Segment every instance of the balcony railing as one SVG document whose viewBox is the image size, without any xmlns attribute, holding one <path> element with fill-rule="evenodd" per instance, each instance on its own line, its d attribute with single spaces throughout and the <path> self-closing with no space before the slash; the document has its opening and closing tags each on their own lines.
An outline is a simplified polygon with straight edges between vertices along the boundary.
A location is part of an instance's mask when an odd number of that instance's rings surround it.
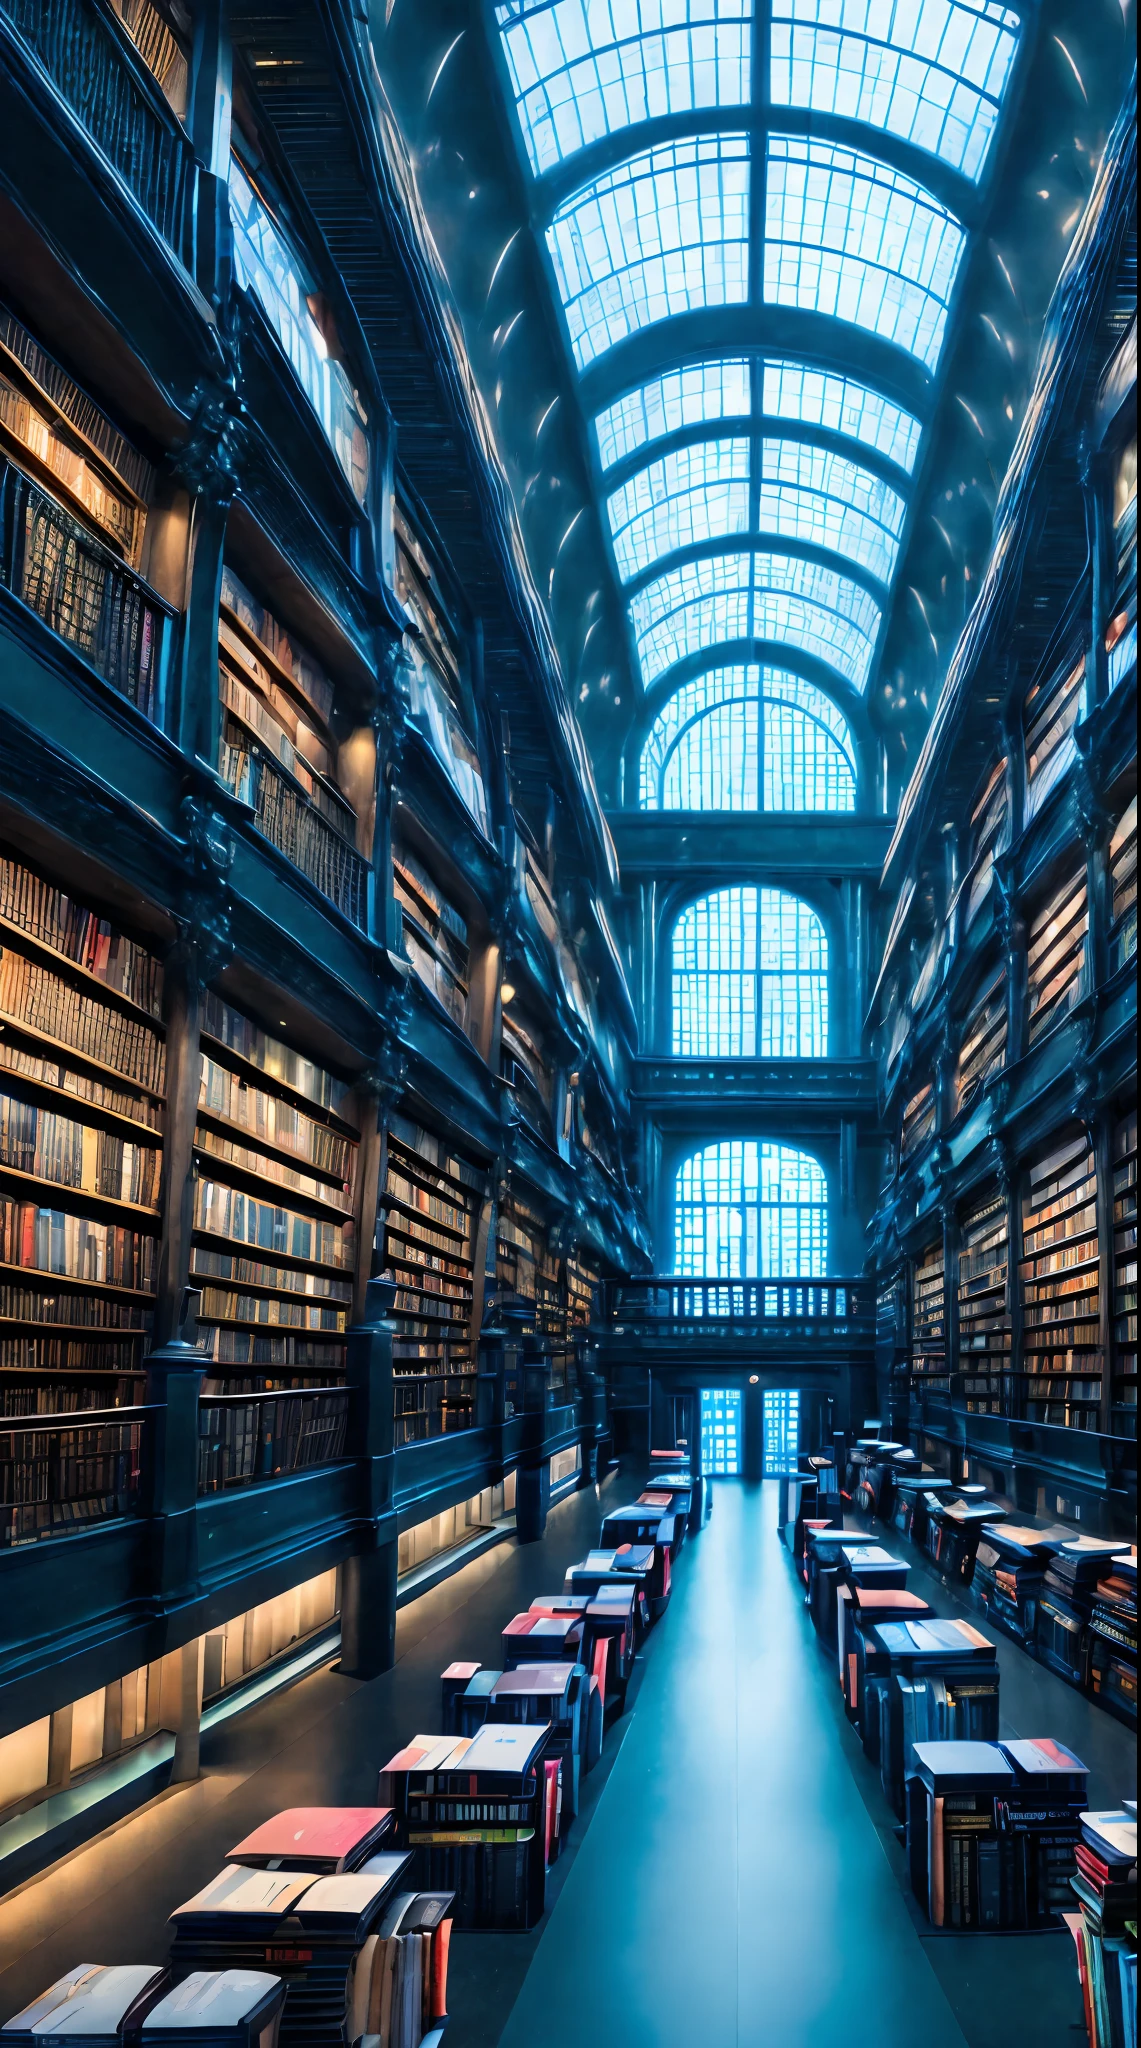
<svg viewBox="0 0 1141 2048">
<path fill-rule="evenodd" d="M 174 614 L 149 587 L 21 470 L 0 458 L 0 584 L 41 617 L 47 626 L 82 656 L 101 678 L 156 723 L 161 723 L 165 678 Z"/>
<path fill-rule="evenodd" d="M 295 782 L 256 745 L 238 746 L 222 741 L 221 774 L 233 792 L 253 808 L 258 830 L 361 931 L 367 929 L 368 865 Z"/>
<path fill-rule="evenodd" d="M 128 1516 L 139 1506 L 146 1409 L 123 1408 L 83 1413 L 82 1418 L 50 1416 L 0 1427 L 0 1548 L 9 1548 L 54 1536 L 89 1529 L 92 1525 Z"/>
<path fill-rule="evenodd" d="M 197 170 L 188 137 L 158 91 L 135 64 L 123 38 L 88 0 L 0 0 L 0 13 L 15 30 L 157 230 L 192 275 L 194 268 L 194 230 Z"/>
<path fill-rule="evenodd" d="M 475 1419 L 474 1411 L 477 1376 L 473 1368 L 462 1372 L 408 1373 L 398 1370 L 393 1377 L 394 1414 L 394 1441 L 397 1448 L 472 1427 Z"/>
<path fill-rule="evenodd" d="M 346 1454 L 349 1392 L 345 1387 L 247 1395 L 209 1396 L 199 1404 L 198 1488 L 200 1495 L 266 1482 L 288 1474 L 340 1461 Z"/>
<path fill-rule="evenodd" d="M 790 1334 L 808 1339 L 826 1334 L 874 1338 L 875 1302 L 873 1285 L 858 1280 L 793 1277 L 776 1279 L 654 1278 L 638 1281 L 604 1283 L 602 1327 L 606 1334 L 663 1334 L 670 1330 L 730 1329 L 736 1334 Z"/>
</svg>

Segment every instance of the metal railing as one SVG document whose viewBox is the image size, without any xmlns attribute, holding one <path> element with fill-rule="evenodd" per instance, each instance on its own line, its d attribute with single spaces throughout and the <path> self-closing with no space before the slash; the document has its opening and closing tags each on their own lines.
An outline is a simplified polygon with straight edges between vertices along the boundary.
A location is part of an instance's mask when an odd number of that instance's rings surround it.
<svg viewBox="0 0 1141 2048">
<path fill-rule="evenodd" d="M 74 649 L 109 684 L 154 722 L 160 724 L 173 612 L 137 575 L 13 463 L 0 458 L 0 583 L 39 616 L 49 628 Z"/>
<path fill-rule="evenodd" d="M 641 1281 L 604 1282 L 601 1331 L 610 1334 L 662 1333 L 667 1327 L 728 1326 L 740 1332 L 789 1331 L 811 1337 L 827 1333 L 874 1337 L 875 1295 L 873 1284 L 857 1280 L 804 1277 L 741 1279 L 653 1277 Z"/>
<path fill-rule="evenodd" d="M 36 57 L 56 89 L 185 268 L 193 274 L 197 169 L 188 137 L 156 87 L 135 66 L 122 38 L 96 7 L 79 0 L 0 0 L 0 12 Z"/>
<path fill-rule="evenodd" d="M 254 744 L 238 747 L 223 741 L 221 767 L 223 778 L 239 797 L 253 808 L 257 829 L 360 930 L 367 929 L 368 865 L 309 797 L 267 754 Z"/>
<path fill-rule="evenodd" d="M 280 1476 L 340 1461 L 346 1454 L 350 1390 L 337 1388 L 245 1395 L 210 1395 L 199 1402 L 198 1495 L 270 1481 Z"/>
<path fill-rule="evenodd" d="M 0 1426 L 0 1548 L 10 1548 L 57 1535 L 84 1531 L 96 1524 L 128 1516 L 139 1507 L 147 1409 L 140 1407 L 85 1412 L 80 1416 L 49 1416 Z"/>
</svg>

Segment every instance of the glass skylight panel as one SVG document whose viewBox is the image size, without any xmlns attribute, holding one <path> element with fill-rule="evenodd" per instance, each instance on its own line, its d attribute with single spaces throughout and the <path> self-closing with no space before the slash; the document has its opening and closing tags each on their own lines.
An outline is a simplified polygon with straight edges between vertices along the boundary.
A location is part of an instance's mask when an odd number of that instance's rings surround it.
<svg viewBox="0 0 1141 2048">
<path fill-rule="evenodd" d="M 703 648 L 748 637 L 750 622 L 750 555 L 743 552 L 713 557 L 680 566 L 636 593 L 629 605 L 645 687 L 675 663 Z"/>
<path fill-rule="evenodd" d="M 683 911 L 674 928 L 672 947 L 672 1050 L 675 1057 L 730 1058 L 818 1058 L 826 1056 L 828 1040 L 828 944 L 822 921 L 810 906 L 779 889 L 732 886 L 700 898 Z"/>
<path fill-rule="evenodd" d="M 806 442 L 768 439 L 763 442 L 758 515 L 758 529 L 834 550 L 863 566 L 870 574 L 887 583 L 894 569 L 905 511 L 904 500 L 876 475 L 830 450 Z"/>
<path fill-rule="evenodd" d="M 598 415 L 594 421 L 602 467 L 606 470 L 656 439 L 702 423 L 749 416 L 750 408 L 750 380 L 748 360 L 723 359 L 673 370 L 628 394 Z"/>
<path fill-rule="evenodd" d="M 817 1159 L 793 1147 L 751 1139 L 724 1139 L 700 1149 L 683 1162 L 676 1175 L 674 1202 L 674 1271 L 678 1276 L 707 1278 L 778 1277 L 821 1278 L 828 1272 L 828 1185 Z"/>
<path fill-rule="evenodd" d="M 607 506 L 617 562 L 622 579 L 626 582 L 661 557 L 719 536 L 740 533 L 749 525 L 749 440 L 725 439 L 696 443 L 674 451 L 646 466 L 609 498 Z"/>
<path fill-rule="evenodd" d="M 640 803 L 645 809 L 753 811 L 816 810 L 851 812 L 855 806 L 855 757 L 849 729 L 839 709 L 824 692 L 798 676 L 752 663 L 713 669 L 683 685 L 661 709 L 645 742 L 640 767 Z"/>
<path fill-rule="evenodd" d="M 694 137 L 642 152 L 577 192 L 557 212 L 546 235 L 577 365 L 581 370 L 631 333 L 691 308 L 745 303 L 748 291 L 749 140 L 742 134 Z"/>
<path fill-rule="evenodd" d="M 901 346 L 934 371 L 942 347 L 948 308 L 966 239 L 960 224 L 929 192 L 887 165 L 861 153 L 810 139 L 774 136 L 769 137 L 763 291 L 767 302 L 810 310 L 849 321 Z"/>
<path fill-rule="evenodd" d="M 630 608 L 645 687 L 685 657 L 726 642 L 750 638 L 799 649 L 825 662 L 854 687 L 862 689 L 867 681 L 880 623 L 880 609 L 867 591 L 836 571 L 792 556 L 743 550 L 684 564 L 650 583 L 632 598 Z"/>
<path fill-rule="evenodd" d="M 750 98 L 752 5 L 746 0 L 544 0 L 544 4 L 509 0 L 496 9 L 519 119 L 533 171 L 537 177 L 601 137 L 638 122 L 697 109 L 744 105 Z"/>
<path fill-rule="evenodd" d="M 817 370 L 797 361 L 766 361 L 763 371 L 763 410 L 766 415 L 798 421 L 807 426 L 828 429 L 861 442 L 912 474 L 922 429 L 918 420 L 869 387 L 843 376 Z"/>
<path fill-rule="evenodd" d="M 854 119 L 907 140 L 977 181 L 982 171 L 1017 51 L 1018 15 L 991 0 L 968 6 L 957 0 L 774 0 L 771 34 L 770 92 L 773 105 L 801 107 Z"/>
</svg>

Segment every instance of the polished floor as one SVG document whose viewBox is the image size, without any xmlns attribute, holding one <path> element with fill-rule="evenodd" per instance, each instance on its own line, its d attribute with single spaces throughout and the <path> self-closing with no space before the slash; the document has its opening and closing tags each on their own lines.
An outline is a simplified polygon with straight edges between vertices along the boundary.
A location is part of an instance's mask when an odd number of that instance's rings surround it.
<svg viewBox="0 0 1141 2048">
<path fill-rule="evenodd" d="M 832 1663 L 817 1645 L 775 1525 L 775 1489 L 717 1483 L 711 1523 L 683 1550 L 670 1607 L 641 1656 L 628 1713 L 610 1735 L 567 1853 L 552 1872 L 548 1916 L 534 1934 L 460 1935 L 454 1944 L 448 2048 L 809 2048 L 844 2048 L 865 2037 L 879 2048 L 1081 2048 L 1083 2036 L 1069 1936 L 933 1936 L 909 1898 L 892 1815 L 842 1711 Z M 541 1546 L 500 1545 L 400 1613 L 395 1670 L 366 1685 L 323 1669 L 209 1736 L 199 1782 L 173 1791 L 0 1904 L 0 2022 L 75 1961 L 162 1960 L 170 1909 L 217 1871 L 229 1845 L 265 1814 L 288 1804 L 372 1800 L 377 1766 L 413 1731 L 438 1725 L 438 1672 L 455 1655 L 495 1662 L 502 1621 L 551 1586 L 596 1537 L 601 1510 L 629 1497 L 635 1475 L 619 1474 L 557 1507 Z M 1093 1803 L 1108 1804 L 1135 1791 L 1134 1745 L 1128 1732 L 1010 1645 L 1000 1641 L 1004 1732 L 1060 1736 L 1091 1764 Z M 957 1602 L 906 1546 L 916 1587 L 932 1586 L 941 1613 Z"/>
</svg>

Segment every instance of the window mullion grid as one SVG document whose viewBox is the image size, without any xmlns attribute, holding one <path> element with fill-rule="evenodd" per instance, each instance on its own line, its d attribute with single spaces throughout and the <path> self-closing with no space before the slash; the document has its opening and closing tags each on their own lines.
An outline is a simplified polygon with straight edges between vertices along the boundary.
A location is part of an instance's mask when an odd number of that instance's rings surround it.
<svg viewBox="0 0 1141 2048">
<path fill-rule="evenodd" d="M 771 15 L 770 0 L 755 0 L 751 65 L 749 304 L 758 308 L 762 302 L 765 214 L 769 80 L 770 74 Z M 754 362 L 754 412 L 756 408 L 757 369 Z"/>
</svg>

